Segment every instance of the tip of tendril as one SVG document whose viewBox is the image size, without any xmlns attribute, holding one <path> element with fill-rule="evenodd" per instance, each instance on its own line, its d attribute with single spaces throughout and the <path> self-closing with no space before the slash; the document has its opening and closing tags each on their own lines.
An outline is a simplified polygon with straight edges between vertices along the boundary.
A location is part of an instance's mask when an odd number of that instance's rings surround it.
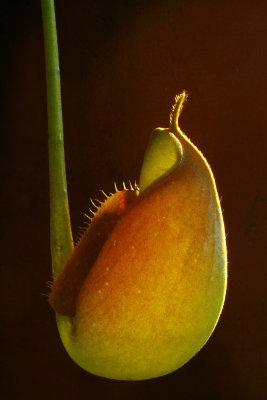
<svg viewBox="0 0 267 400">
<path fill-rule="evenodd" d="M 171 131 L 176 132 L 180 131 L 179 130 L 178 120 L 182 110 L 184 102 L 185 102 L 188 96 L 186 92 L 184 91 L 180 94 L 175 96 L 175 101 L 172 107 L 172 110 L 170 116 L 170 125 Z"/>
</svg>

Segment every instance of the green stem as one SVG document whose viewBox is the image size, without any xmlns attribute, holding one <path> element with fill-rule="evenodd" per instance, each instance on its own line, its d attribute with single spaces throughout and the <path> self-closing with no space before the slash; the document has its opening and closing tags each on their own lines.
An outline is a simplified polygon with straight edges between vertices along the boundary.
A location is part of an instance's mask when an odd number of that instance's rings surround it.
<svg viewBox="0 0 267 400">
<path fill-rule="evenodd" d="M 59 61 L 58 52 L 56 24 L 54 4 L 54 0 L 41 0 L 42 7 L 46 64 L 47 98 L 48 122 L 48 139 L 49 161 L 50 197 L 50 241 L 52 261 L 53 276 L 57 275 L 64 266 L 73 249 L 73 243 L 70 220 L 66 178 L 64 148 L 61 97 Z"/>
</svg>

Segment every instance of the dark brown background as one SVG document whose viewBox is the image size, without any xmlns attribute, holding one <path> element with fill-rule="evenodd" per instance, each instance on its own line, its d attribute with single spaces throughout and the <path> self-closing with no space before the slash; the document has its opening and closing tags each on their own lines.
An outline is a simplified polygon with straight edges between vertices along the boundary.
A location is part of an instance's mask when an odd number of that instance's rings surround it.
<svg viewBox="0 0 267 400">
<path fill-rule="evenodd" d="M 50 277 L 48 179 L 44 55 L 39 1 L 23 1 L 1 2 L 0 28 L 1 74 L 1 213 L 2 236 L 1 245 L 1 342 L 1 390 L 3 399 L 163 399 L 245 399 L 262 400 L 267 398 L 266 375 L 266 221 L 267 186 L 266 181 L 266 132 L 267 86 L 266 69 L 267 2 L 261 0 L 247 1 L 171 0 L 99 1 L 56 1 L 61 69 L 67 170 L 74 235 L 83 223 L 82 213 L 86 211 L 91 197 L 99 197 L 98 189 L 113 190 L 113 181 L 137 180 L 146 144 L 153 128 L 167 125 L 174 95 L 186 88 L 189 98 L 180 121 L 182 128 L 206 156 L 214 172 L 223 207 L 227 234 L 229 261 L 229 282 L 226 302 L 219 324 L 206 346 L 183 368 L 165 377 L 142 382 L 117 382 L 93 376 L 83 371 L 70 360 L 59 340 L 53 314 L 43 293 L 47 293 L 46 283 Z"/>
</svg>

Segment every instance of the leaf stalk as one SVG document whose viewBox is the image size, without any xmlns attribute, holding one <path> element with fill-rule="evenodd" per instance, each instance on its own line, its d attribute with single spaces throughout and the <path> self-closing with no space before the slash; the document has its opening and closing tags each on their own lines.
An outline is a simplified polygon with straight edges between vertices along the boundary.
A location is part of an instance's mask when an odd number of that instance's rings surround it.
<svg viewBox="0 0 267 400">
<path fill-rule="evenodd" d="M 50 211 L 50 242 L 52 261 L 52 269 L 54 277 L 62 270 L 73 249 L 73 240 L 71 228 L 66 176 L 64 146 L 61 94 L 60 75 L 58 49 L 56 23 L 54 0 L 41 0 L 43 21 L 44 41 L 46 64 L 47 101 L 48 123 L 48 140 L 49 162 Z"/>
</svg>

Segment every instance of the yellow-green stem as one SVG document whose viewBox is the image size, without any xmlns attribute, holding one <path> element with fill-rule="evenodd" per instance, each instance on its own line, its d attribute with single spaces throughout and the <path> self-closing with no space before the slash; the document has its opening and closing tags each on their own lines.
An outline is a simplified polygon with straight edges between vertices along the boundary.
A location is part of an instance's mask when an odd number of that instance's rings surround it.
<svg viewBox="0 0 267 400">
<path fill-rule="evenodd" d="M 41 0 L 43 20 L 44 37 L 46 64 L 47 98 L 48 124 L 48 139 L 49 161 L 50 197 L 50 239 L 53 275 L 57 275 L 59 271 L 63 268 L 73 249 L 73 241 L 70 220 L 66 178 L 64 148 L 61 97 L 60 76 L 57 37 L 54 0 Z"/>
<path fill-rule="evenodd" d="M 177 95 L 175 99 L 175 103 L 172 110 L 170 121 L 170 128 L 173 133 L 180 133 L 179 125 L 178 124 L 178 120 L 181 113 L 184 102 L 186 99 L 186 92 L 184 91 L 179 95 Z"/>
</svg>

